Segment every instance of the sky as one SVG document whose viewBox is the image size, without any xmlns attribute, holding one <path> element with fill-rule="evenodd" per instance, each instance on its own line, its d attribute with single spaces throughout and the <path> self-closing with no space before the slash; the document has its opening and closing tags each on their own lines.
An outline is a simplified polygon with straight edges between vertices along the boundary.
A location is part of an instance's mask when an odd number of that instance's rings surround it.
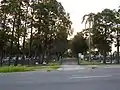
<svg viewBox="0 0 120 90">
<path fill-rule="evenodd" d="M 71 20 L 73 24 L 72 26 L 74 29 L 74 33 L 75 35 L 77 31 L 78 32 L 82 30 L 85 26 L 84 24 L 81 24 L 82 20 L 82 17 L 86 14 L 88 14 L 92 12 L 95 13 L 99 12 L 106 8 L 112 9 L 116 9 L 118 8 L 120 4 L 120 0 L 59 0 L 57 1 L 61 2 L 66 11 L 66 12 L 70 13 Z"/>
<path fill-rule="evenodd" d="M 82 17 L 86 14 L 88 14 L 92 12 L 93 13 L 101 12 L 102 10 L 106 8 L 113 9 L 118 9 L 118 8 L 120 5 L 120 0 L 59 0 L 57 1 L 61 2 L 67 13 L 70 13 L 71 20 L 73 24 L 72 25 L 73 30 L 74 28 L 74 33 L 72 37 L 78 32 L 80 32 L 83 28 L 84 30 L 85 25 L 81 23 L 82 21 Z M 116 47 L 115 49 L 114 45 L 112 45 L 112 50 L 113 52 L 116 51 Z"/>
</svg>

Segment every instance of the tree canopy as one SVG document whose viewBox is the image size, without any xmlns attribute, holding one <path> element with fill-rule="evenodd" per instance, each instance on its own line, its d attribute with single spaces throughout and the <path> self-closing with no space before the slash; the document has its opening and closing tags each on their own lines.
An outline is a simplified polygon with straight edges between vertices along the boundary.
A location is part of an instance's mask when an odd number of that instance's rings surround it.
<svg viewBox="0 0 120 90">
<path fill-rule="evenodd" d="M 112 51 L 112 45 L 114 42 L 115 40 L 116 42 L 116 35 L 118 38 L 119 29 L 119 25 L 118 25 L 120 21 L 119 17 L 120 19 L 119 9 L 117 12 L 116 10 L 104 9 L 104 10 L 95 14 L 91 14 L 91 13 L 87 15 L 89 17 L 88 18 L 89 23 L 90 22 L 92 22 L 91 27 L 85 29 L 84 31 L 86 33 L 83 34 L 86 34 L 87 31 L 88 33 L 92 35 L 87 36 L 89 37 L 93 40 L 91 41 L 93 46 L 93 47 L 98 49 L 99 53 L 103 55 L 104 57 L 104 63 L 106 63 L 106 57 L 109 53 L 110 52 Z M 89 28 L 91 28 L 90 31 L 91 29 L 90 33 L 89 33 L 88 29 L 89 31 Z M 89 18 L 91 18 L 93 19 L 89 19 Z M 83 19 L 84 21 L 84 17 Z M 84 16 L 85 17 L 86 15 Z M 118 40 L 117 41 L 118 43 Z"/>
<path fill-rule="evenodd" d="M 72 40 L 71 45 L 71 47 L 72 51 L 75 56 L 77 56 L 79 52 L 80 53 L 85 54 L 86 53 L 88 49 L 88 45 L 85 37 L 84 38 L 84 34 L 82 32 L 78 32 L 80 33 L 77 33 L 77 36 L 76 34 Z"/>
<path fill-rule="evenodd" d="M 0 47 L 3 48 L 4 48 L 4 55 L 2 54 L 3 50 L 1 49 L 0 48 L 1 56 L 1 62 L 5 55 L 10 57 L 10 61 L 13 56 L 16 56 L 17 58 L 15 62 L 16 62 L 16 66 L 18 62 L 18 57 L 23 57 L 22 63 L 24 62 L 25 56 L 30 57 L 28 58 L 35 57 L 39 57 L 39 61 L 44 60 L 44 56 L 47 55 L 47 56 L 50 54 L 53 47 L 56 41 L 57 40 L 61 42 L 62 40 L 67 41 L 68 36 L 72 34 L 71 26 L 72 22 L 70 21 L 70 17 L 68 13 L 66 13 L 61 3 L 56 0 L 2 0 L 0 3 Z"/>
</svg>

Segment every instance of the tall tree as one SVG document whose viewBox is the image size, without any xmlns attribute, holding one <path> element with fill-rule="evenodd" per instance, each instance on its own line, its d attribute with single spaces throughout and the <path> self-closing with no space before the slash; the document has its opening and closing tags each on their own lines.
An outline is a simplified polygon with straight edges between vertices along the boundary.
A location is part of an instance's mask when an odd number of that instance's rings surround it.
<svg viewBox="0 0 120 90">
<path fill-rule="evenodd" d="M 8 16 L 8 10 L 9 12 L 8 7 L 8 1 L 6 0 L 2 0 L 1 3 L 0 7 L 1 5 L 0 10 L 1 14 L 0 15 L 1 16 L 0 19 L 1 20 L 0 25 L 1 25 L 0 30 L 0 41 L 1 45 L 0 43 L 1 47 L 0 53 L 1 55 L 0 54 L 1 59 L 0 57 L 1 64 L 2 66 L 2 60 L 4 56 L 3 53 L 4 55 L 4 50 L 6 45 L 9 38 L 7 37 L 9 30 L 8 32 L 9 29 L 7 28 L 9 28 L 7 23 L 8 21 L 7 14 Z"/>
<path fill-rule="evenodd" d="M 0 4 L 1 5 L 0 10 L 0 34 L 0 45 L 6 48 L 5 49 L 6 54 L 9 54 L 9 66 L 13 56 L 17 57 L 15 61 L 15 65 L 19 64 L 18 63 L 18 57 L 22 55 L 24 61 L 24 56 L 27 55 L 28 55 L 28 52 L 26 52 L 28 49 L 28 44 L 29 42 L 29 56 L 30 58 L 36 54 L 36 56 L 39 56 L 39 59 L 43 60 L 45 59 L 40 59 L 42 55 L 42 58 L 46 55 L 49 55 L 53 46 L 54 42 L 58 41 L 57 40 L 61 42 L 62 40 L 66 42 L 68 37 L 71 33 L 71 24 L 72 24 L 70 20 L 69 14 L 66 13 L 61 3 L 60 3 L 55 0 L 2 0 Z M 3 54 L 1 54 L 2 59 L 3 58 Z M 4 38 L 8 39 L 6 40 L 2 39 Z M 2 48 L 1 49 L 2 51 L 0 52 L 3 52 Z M 4 40 L 4 45 L 3 43 Z M 35 48 L 35 52 L 34 50 Z"/>
<path fill-rule="evenodd" d="M 21 64 L 23 65 L 25 60 L 25 47 L 27 34 L 28 24 L 28 12 L 29 4 L 29 0 L 25 1 L 27 0 L 23 0 L 22 4 L 23 2 L 23 6 L 21 7 L 25 8 L 23 10 L 23 19 L 22 17 L 23 20 L 22 21 L 24 22 L 23 29 L 23 40 L 22 53 L 23 53 L 22 60 Z"/>
<path fill-rule="evenodd" d="M 22 20 L 21 22 L 23 14 L 22 9 L 22 7 L 21 7 L 23 4 L 21 0 L 17 0 L 16 7 L 17 5 L 16 9 L 17 7 L 17 11 L 16 24 L 16 34 L 17 40 L 16 38 L 17 46 L 16 44 L 17 48 L 17 52 L 15 64 L 14 63 L 15 66 L 18 65 L 18 61 L 21 49 L 20 51 L 20 39 L 22 31 Z"/>
<path fill-rule="evenodd" d="M 120 35 L 120 29 L 119 25 L 120 21 L 120 10 L 118 9 L 119 10 L 114 10 L 115 16 L 115 18 L 113 18 L 114 22 L 113 23 L 113 32 L 114 30 L 116 37 L 115 35 L 116 39 L 116 45 L 115 45 L 117 48 L 117 64 L 119 64 L 120 63 L 119 60 L 119 45 L 120 47 L 119 43 L 120 37 L 119 39 Z"/>
<path fill-rule="evenodd" d="M 67 37 L 69 34 L 71 30 L 71 23 L 69 19 L 69 15 L 66 14 L 63 7 L 62 6 L 62 5 L 55 0 L 51 0 L 49 1 L 40 2 L 36 5 L 35 12 L 36 10 L 35 16 L 36 14 L 35 29 L 36 27 L 38 32 L 35 35 L 39 38 L 39 42 L 38 45 L 39 43 L 38 47 L 41 49 L 38 49 L 38 50 L 42 49 L 40 50 L 43 52 L 41 52 L 43 56 L 42 56 L 43 58 L 45 54 L 46 55 L 50 53 L 49 52 L 54 41 L 55 40 L 58 38 L 62 37 L 62 33 L 67 40 Z"/>
<path fill-rule="evenodd" d="M 113 23 L 113 19 L 115 18 L 114 13 L 112 10 L 108 9 L 105 9 L 101 12 L 96 14 L 94 18 L 94 22 L 93 29 L 92 34 L 93 32 L 92 39 L 93 37 L 93 42 L 96 48 L 97 47 L 98 49 L 104 57 L 104 59 L 103 63 L 106 63 L 106 57 L 107 53 L 111 51 L 111 46 L 113 38 L 112 40 L 112 35 L 113 29 L 112 31 Z"/>
<path fill-rule="evenodd" d="M 12 25 L 11 29 L 11 33 L 10 42 L 10 53 L 9 60 L 9 64 L 10 66 L 10 62 L 15 53 L 14 51 L 16 46 L 16 35 L 15 37 L 16 28 L 17 18 L 16 20 L 17 16 L 18 6 L 17 2 L 18 4 L 17 0 L 9 0 L 9 4 L 8 5 L 9 9 L 10 23 L 11 27 Z M 14 44 L 15 44 L 15 45 L 14 46 Z M 14 54 L 13 55 L 13 53 L 14 53 Z"/>
<path fill-rule="evenodd" d="M 91 61 L 91 30 L 94 22 L 94 18 L 95 14 L 94 13 L 90 13 L 88 14 L 87 14 L 83 16 L 83 20 L 82 23 L 85 22 L 85 30 L 87 29 L 86 26 L 88 22 L 89 35 L 89 61 Z M 87 20 L 86 18 L 87 16 Z"/>
<path fill-rule="evenodd" d="M 34 9 L 35 1 L 33 0 L 31 0 L 30 7 L 30 11 L 31 9 L 30 13 L 31 12 L 28 17 L 30 22 L 30 26 L 29 24 L 30 30 L 30 36 L 29 49 L 29 58 L 31 58 L 32 54 L 32 49 L 33 37 L 33 29 L 34 25 L 33 27 L 34 23 L 34 18 L 33 20 L 34 14 Z"/>
<path fill-rule="evenodd" d="M 87 42 L 85 37 L 84 39 L 84 34 L 82 32 L 78 32 L 80 33 L 77 33 L 77 35 L 75 35 L 72 41 L 71 47 L 72 51 L 76 57 L 78 57 L 78 53 L 82 53 L 83 54 L 87 52 L 88 48 Z"/>
</svg>

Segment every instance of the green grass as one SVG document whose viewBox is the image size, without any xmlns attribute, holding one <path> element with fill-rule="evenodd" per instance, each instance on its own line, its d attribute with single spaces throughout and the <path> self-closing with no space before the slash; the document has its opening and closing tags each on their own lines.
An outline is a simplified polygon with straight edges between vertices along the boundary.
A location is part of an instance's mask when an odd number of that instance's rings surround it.
<svg viewBox="0 0 120 90">
<path fill-rule="evenodd" d="M 34 71 L 34 68 L 32 67 L 20 66 L 2 66 L 4 67 L 0 67 L 0 71 L 1 73 L 14 72 L 21 72 L 30 71 Z"/>
<path fill-rule="evenodd" d="M 0 67 L 0 73 L 4 73 L 15 72 L 20 72 L 33 71 L 41 70 L 50 71 L 56 70 L 61 66 L 59 64 L 55 63 L 50 63 L 49 65 L 45 66 L 29 66 L 31 67 L 27 66 L 6 66 Z"/>
<path fill-rule="evenodd" d="M 80 65 L 100 65 L 103 64 L 97 61 L 88 61 L 82 60 L 80 63 Z"/>
<path fill-rule="evenodd" d="M 60 64 L 56 63 L 49 63 L 51 64 L 47 64 L 49 65 L 44 67 L 48 72 L 54 70 L 58 70 L 56 69 L 60 68 Z"/>
</svg>

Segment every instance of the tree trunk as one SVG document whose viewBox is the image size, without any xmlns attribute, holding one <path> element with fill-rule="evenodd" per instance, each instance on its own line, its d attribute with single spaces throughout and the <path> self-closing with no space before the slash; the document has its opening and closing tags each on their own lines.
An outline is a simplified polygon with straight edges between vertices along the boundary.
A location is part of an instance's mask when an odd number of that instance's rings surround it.
<svg viewBox="0 0 120 90">
<path fill-rule="evenodd" d="M 18 64 L 18 57 L 19 59 L 18 54 L 14 63 L 14 66 L 17 66 Z"/>
<path fill-rule="evenodd" d="M 23 53 L 22 58 L 21 65 L 24 65 L 25 57 L 25 46 L 26 34 L 27 30 L 26 23 L 25 21 L 25 27 L 23 40 L 23 49 L 22 47 L 23 52 L 21 53 Z"/>
<path fill-rule="evenodd" d="M 33 21 L 34 9 L 31 9 L 31 15 L 32 13 L 31 20 L 31 28 L 30 26 L 31 30 L 30 33 L 30 37 L 29 50 L 29 58 L 31 58 L 32 54 L 32 48 L 33 36 Z M 35 1 L 33 0 L 32 3 L 34 6 L 35 2 Z M 34 53 L 36 54 L 36 52 Z M 36 55 L 34 56 L 36 57 Z"/>
<path fill-rule="evenodd" d="M 29 51 L 29 58 L 31 58 L 31 51 L 32 47 L 33 35 L 33 31 L 32 24 L 32 20 L 31 22 L 31 33 L 30 38 Z"/>
<path fill-rule="evenodd" d="M 86 54 L 84 52 L 83 56 L 84 54 L 83 60 L 85 60 L 85 56 Z"/>
<path fill-rule="evenodd" d="M 22 53 L 23 53 L 22 57 L 22 61 L 21 64 L 24 65 L 25 57 L 25 42 L 26 34 L 26 30 L 24 31 L 23 44 L 23 49 L 22 47 L 23 51 Z"/>
<path fill-rule="evenodd" d="M 119 64 L 119 37 L 118 34 L 119 36 L 119 31 L 117 29 L 117 64 Z M 118 25 L 117 26 L 118 28 Z"/>
<path fill-rule="evenodd" d="M 20 34 L 19 30 L 19 26 L 18 28 L 18 38 L 17 43 L 18 41 L 17 46 L 17 55 L 16 62 L 16 66 L 18 63 L 18 61 L 20 50 L 19 51 L 20 47 L 19 44 L 20 46 L 19 40 L 20 36 L 19 32 Z"/>
<path fill-rule="evenodd" d="M 45 53 L 40 53 L 39 56 L 39 64 L 43 64 L 43 63 L 45 59 L 44 56 L 45 58 Z"/>
<path fill-rule="evenodd" d="M 113 55 L 111 53 L 110 58 L 110 63 L 112 64 Z"/>
<path fill-rule="evenodd" d="M 104 57 L 103 63 L 106 64 L 106 51 L 103 51 Z M 105 40 L 107 40 L 106 34 L 107 32 L 107 28 L 105 28 Z"/>
<path fill-rule="evenodd" d="M 4 65 L 3 64 L 3 49 L 1 49 L 0 61 L 0 66 Z"/>
<path fill-rule="evenodd" d="M 16 66 L 18 65 L 18 61 L 20 50 L 20 44 L 19 40 L 20 36 L 20 26 L 21 22 L 20 19 L 20 15 L 18 16 L 17 27 L 17 55 L 15 63 L 15 67 Z"/>
<path fill-rule="evenodd" d="M 89 22 L 89 61 L 93 61 L 91 59 L 91 22 Z"/>
<path fill-rule="evenodd" d="M 15 26 L 16 14 L 14 18 L 13 25 L 12 36 L 11 40 L 10 49 L 11 51 L 10 52 L 9 63 L 8 63 L 10 67 L 10 61 L 12 57 L 13 51 L 13 46 L 14 38 L 13 40 L 14 34 L 15 29 L 14 31 Z"/>
<path fill-rule="evenodd" d="M 0 60 L 0 65 L 2 66 L 3 63 L 3 57 L 4 57 L 4 54 L 3 53 L 5 52 L 3 51 L 4 45 L 6 42 L 4 42 L 4 39 L 2 43 L 3 45 L 2 45 L 2 48 L 1 48 L 1 60 Z M 3 29 L 6 34 L 6 13 L 4 13 L 4 20 L 3 20 Z M 5 37 L 3 36 L 3 38 Z M 4 43 L 4 44 L 3 44 Z"/>
<path fill-rule="evenodd" d="M 78 53 L 76 56 L 78 64 L 79 65 L 80 65 Z"/>
<path fill-rule="evenodd" d="M 104 50 L 104 56 L 103 63 L 106 64 L 106 52 Z"/>
<path fill-rule="evenodd" d="M 58 53 L 56 53 L 57 59 L 58 62 L 60 59 L 60 54 Z"/>
<path fill-rule="evenodd" d="M 28 11 L 28 7 L 27 5 L 27 10 L 25 16 L 25 27 L 23 40 L 23 52 L 22 63 L 20 64 L 24 65 L 25 57 L 25 43 L 27 30 L 27 17 Z"/>
</svg>

